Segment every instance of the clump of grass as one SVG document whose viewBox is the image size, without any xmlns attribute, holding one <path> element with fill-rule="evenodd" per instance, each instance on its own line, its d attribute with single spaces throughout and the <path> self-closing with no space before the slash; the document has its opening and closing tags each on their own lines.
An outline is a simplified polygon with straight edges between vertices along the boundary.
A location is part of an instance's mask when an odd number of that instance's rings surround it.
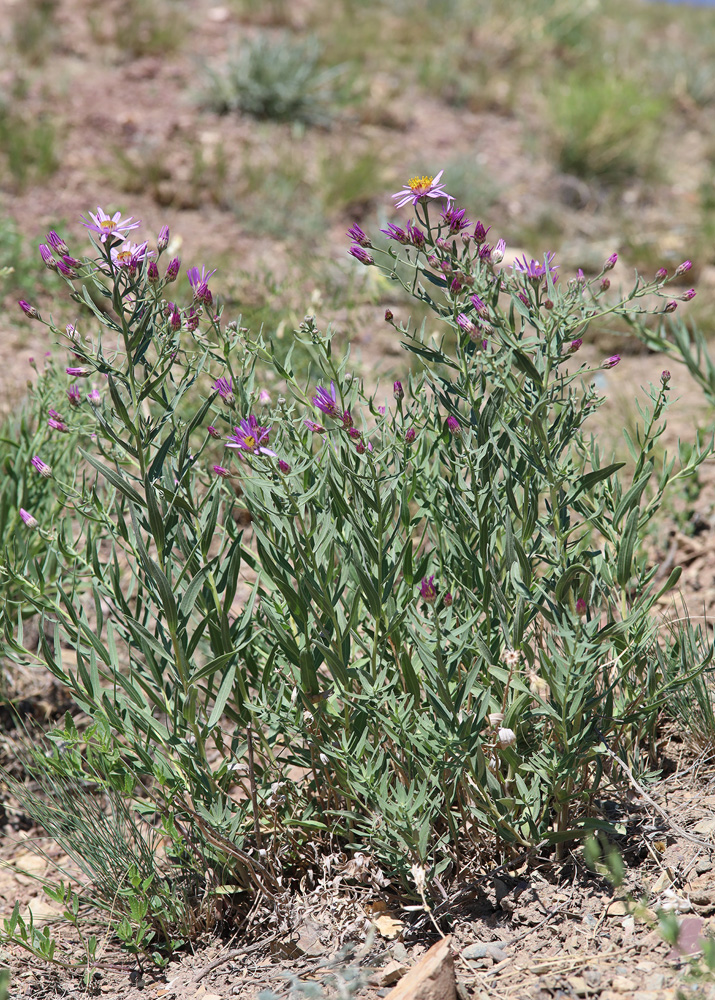
<svg viewBox="0 0 715 1000">
<path fill-rule="evenodd" d="M 558 165 L 564 172 L 606 184 L 621 184 L 636 176 L 651 177 L 658 171 L 655 158 L 659 130 L 665 111 L 665 103 L 661 98 L 648 96 L 640 83 L 632 79 L 620 79 L 609 73 L 589 74 L 577 70 L 570 73 L 552 92 L 549 103 L 553 139 Z"/>
<path fill-rule="evenodd" d="M 12 35 L 15 50 L 31 63 L 40 64 L 44 62 L 51 50 L 56 33 L 54 17 L 57 6 L 57 0 L 25 0 L 18 8 L 12 22 Z"/>
<path fill-rule="evenodd" d="M 380 158 L 374 149 L 370 149 L 358 156 L 336 157 L 330 152 L 324 157 L 321 169 L 321 188 L 324 207 L 329 212 L 347 212 L 360 215 L 364 214 L 374 202 L 375 192 L 382 187 L 382 166 Z"/>
<path fill-rule="evenodd" d="M 205 102 L 218 113 L 240 111 L 260 119 L 327 125 L 331 118 L 331 106 L 337 98 L 334 86 L 337 78 L 343 71 L 342 67 L 320 68 L 321 48 L 313 36 L 299 42 L 286 36 L 275 39 L 261 33 L 240 48 L 221 71 L 208 70 L 209 81 Z"/>
<path fill-rule="evenodd" d="M 28 184 L 48 179 L 59 167 L 59 158 L 56 146 L 56 130 L 53 122 L 41 116 L 32 120 L 8 105 L 0 97 L 0 148 L 2 171 L 0 175 L 0 186 L 6 186 L 16 191 L 23 190 Z"/>
<path fill-rule="evenodd" d="M 132 59 L 155 55 L 165 55 L 176 50 L 184 39 L 187 29 L 187 21 L 181 5 L 167 0 L 124 0 L 112 13 L 111 20 L 108 24 L 103 15 L 95 11 L 90 14 L 88 19 L 93 38 L 100 43 L 113 43 L 126 58 Z"/>
<path fill-rule="evenodd" d="M 24 237 L 13 220 L 0 214 L 0 296 L 12 295 L 13 297 L 36 298 L 40 291 L 57 290 L 60 286 L 60 280 L 56 274 L 46 269 L 40 261 L 35 245 L 30 249 L 29 242 Z M 63 227 L 57 224 L 58 231 Z"/>
</svg>

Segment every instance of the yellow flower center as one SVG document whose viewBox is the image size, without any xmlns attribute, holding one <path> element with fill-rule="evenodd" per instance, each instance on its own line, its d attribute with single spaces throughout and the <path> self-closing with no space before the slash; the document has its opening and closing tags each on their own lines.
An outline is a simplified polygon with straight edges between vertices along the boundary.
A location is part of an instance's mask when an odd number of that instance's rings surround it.
<svg viewBox="0 0 715 1000">
<path fill-rule="evenodd" d="M 132 256 L 131 251 L 127 250 L 117 251 L 116 258 L 117 262 L 123 264 L 129 264 Z"/>
<path fill-rule="evenodd" d="M 252 436 L 249 435 L 244 438 L 244 443 L 247 449 L 251 450 L 256 447 L 256 439 Z"/>
<path fill-rule="evenodd" d="M 99 224 L 102 230 L 110 232 L 114 229 L 115 223 L 110 219 L 104 219 L 106 220 L 101 220 Z"/>
<path fill-rule="evenodd" d="M 421 177 L 415 177 L 409 180 L 408 185 L 413 192 L 423 194 L 430 190 L 434 177 L 425 175 Z"/>
</svg>

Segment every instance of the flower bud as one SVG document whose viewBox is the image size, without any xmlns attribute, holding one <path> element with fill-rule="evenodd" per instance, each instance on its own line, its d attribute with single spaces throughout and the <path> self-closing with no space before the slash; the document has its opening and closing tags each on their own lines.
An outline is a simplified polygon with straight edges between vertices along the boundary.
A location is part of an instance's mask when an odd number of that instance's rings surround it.
<svg viewBox="0 0 715 1000">
<path fill-rule="evenodd" d="M 689 301 L 693 299 L 697 294 L 695 290 L 691 288 L 680 297 L 682 301 Z"/>
<path fill-rule="evenodd" d="M 575 338 L 570 344 L 568 350 L 569 353 L 575 353 L 579 350 L 583 343 L 582 338 Z"/>
<path fill-rule="evenodd" d="M 170 235 L 169 227 L 165 225 L 161 227 L 161 228 L 157 238 L 157 248 L 159 253 L 163 253 L 168 247 Z"/>
<path fill-rule="evenodd" d="M 608 257 L 603 266 L 603 271 L 605 272 L 609 271 L 614 268 L 618 260 L 618 254 L 615 252 Z"/>
<path fill-rule="evenodd" d="M 48 269 L 56 271 L 58 266 L 57 262 L 53 255 L 49 246 L 45 244 L 40 244 L 39 251 L 43 262 Z"/>
<path fill-rule="evenodd" d="M 662 281 L 666 279 L 668 275 L 668 272 L 666 268 L 661 267 L 656 271 L 655 278 L 658 281 Z"/>
<path fill-rule="evenodd" d="M 447 418 L 446 425 L 452 434 L 460 434 L 462 429 L 458 420 L 455 416 L 451 415 Z"/>
<path fill-rule="evenodd" d="M 175 257 L 170 262 L 165 273 L 165 282 L 172 282 L 176 280 L 180 269 L 181 263 L 180 259 Z"/>
<path fill-rule="evenodd" d="M 52 475 L 52 468 L 41 460 L 39 456 L 34 456 L 31 461 L 31 463 L 41 476 L 45 478 L 50 478 Z"/>
<path fill-rule="evenodd" d="M 291 467 L 288 463 L 281 459 L 280 459 L 278 463 L 278 467 L 280 472 L 285 475 L 290 471 Z"/>
<path fill-rule="evenodd" d="M 603 292 L 607 291 L 610 287 L 611 283 L 609 278 L 603 278 L 600 283 L 600 290 Z"/>
<path fill-rule="evenodd" d="M 24 523 L 30 528 L 35 529 L 39 528 L 39 523 L 34 516 L 24 509 L 20 507 L 20 516 Z"/>
<path fill-rule="evenodd" d="M 663 311 L 666 313 L 670 313 L 674 312 L 677 308 L 678 303 L 672 299 L 671 301 L 667 302 L 665 306 Z"/>
<path fill-rule="evenodd" d="M 437 591 L 434 582 L 434 576 L 428 577 L 423 577 L 420 587 L 420 596 L 427 604 L 434 604 L 437 596 Z"/>
<path fill-rule="evenodd" d="M 495 245 L 491 253 L 491 259 L 492 263 L 497 264 L 503 260 L 506 249 L 506 243 L 504 239 L 499 239 Z"/>
<path fill-rule="evenodd" d="M 516 742 L 516 735 L 514 731 L 508 728 L 499 728 L 497 735 L 497 739 L 500 747 L 503 748 L 514 745 Z"/>
<path fill-rule="evenodd" d="M 385 311 L 384 318 L 386 322 L 391 323 L 393 320 L 393 314 L 392 312 L 388 307 Z"/>
<path fill-rule="evenodd" d="M 601 368 L 608 369 L 613 368 L 619 364 L 621 359 L 620 355 L 613 355 L 605 360 L 602 364 Z"/>
<path fill-rule="evenodd" d="M 453 603 L 453 597 L 452 593 L 448 591 L 444 594 L 443 603 L 444 607 L 450 607 Z"/>
<path fill-rule="evenodd" d="M 686 260 L 677 267 L 675 271 L 675 276 L 677 277 L 685 273 L 690 270 L 692 266 L 692 262 L 690 260 Z"/>
<path fill-rule="evenodd" d="M 671 372 L 667 370 L 663 370 L 660 377 L 661 383 L 665 386 L 670 382 L 671 378 Z"/>
<path fill-rule="evenodd" d="M 18 300 L 18 304 L 24 313 L 30 318 L 39 320 L 41 318 L 40 314 L 36 308 L 24 300 Z"/>
<path fill-rule="evenodd" d="M 393 394 L 396 401 L 401 401 L 404 397 L 404 392 L 403 387 L 401 381 L 396 380 L 393 385 Z"/>
<path fill-rule="evenodd" d="M 69 249 L 64 240 L 53 230 L 47 234 L 47 241 L 54 251 L 62 256 L 69 254 Z"/>
<path fill-rule="evenodd" d="M 416 438 L 416 432 L 415 428 L 411 427 L 406 430 L 405 435 L 405 443 L 410 444 L 414 442 Z"/>
</svg>

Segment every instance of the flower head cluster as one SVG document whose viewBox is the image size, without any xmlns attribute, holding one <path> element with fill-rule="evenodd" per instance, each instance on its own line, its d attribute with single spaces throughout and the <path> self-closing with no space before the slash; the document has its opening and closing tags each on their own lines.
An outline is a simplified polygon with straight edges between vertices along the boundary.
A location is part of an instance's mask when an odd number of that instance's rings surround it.
<svg viewBox="0 0 715 1000">
<path fill-rule="evenodd" d="M 112 260 L 116 266 L 133 272 L 142 261 L 153 256 L 153 251 L 148 251 L 146 241 L 140 244 L 134 244 L 129 239 L 120 245 L 111 249 L 111 256 Z"/>
<path fill-rule="evenodd" d="M 194 292 L 194 299 L 207 305 L 212 305 L 213 297 L 208 285 L 210 278 L 216 273 L 216 269 L 207 272 L 203 265 L 200 272 L 197 266 L 187 269 L 187 275 L 190 285 Z"/>
<path fill-rule="evenodd" d="M 468 228 L 471 224 L 470 220 L 466 217 L 466 210 L 449 204 L 441 214 L 441 218 L 445 226 L 447 226 L 450 234 L 455 235 Z"/>
<path fill-rule="evenodd" d="M 430 199 L 446 199 L 449 203 L 454 199 L 444 189 L 444 185 L 440 183 L 443 170 L 435 176 L 428 176 L 414 177 L 398 192 L 393 195 L 398 209 L 408 204 L 416 205 L 425 203 Z"/>
<path fill-rule="evenodd" d="M 124 239 L 127 233 L 140 225 L 140 219 L 132 223 L 132 217 L 125 220 L 121 220 L 121 213 L 117 212 L 111 217 L 98 207 L 96 214 L 90 212 L 88 220 L 82 223 L 88 230 L 99 233 L 101 242 L 105 242 L 109 237 Z M 81 217 L 87 219 L 86 215 Z"/>
<path fill-rule="evenodd" d="M 336 417 L 340 415 L 339 405 L 338 407 L 335 385 L 332 381 L 329 392 L 321 386 L 317 387 L 316 394 L 312 399 L 313 405 L 327 416 Z"/>
<path fill-rule="evenodd" d="M 251 415 L 246 419 L 242 420 L 240 425 L 234 428 L 234 434 L 227 436 L 226 447 L 239 449 L 241 451 L 256 455 L 267 455 L 276 458 L 276 453 L 267 447 L 271 428 L 260 425 L 255 415 Z"/>
</svg>

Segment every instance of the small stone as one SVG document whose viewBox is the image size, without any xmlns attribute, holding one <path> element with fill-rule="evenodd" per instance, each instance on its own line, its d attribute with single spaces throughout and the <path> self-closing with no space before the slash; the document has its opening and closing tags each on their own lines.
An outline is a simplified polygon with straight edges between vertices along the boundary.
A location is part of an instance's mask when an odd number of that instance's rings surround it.
<svg viewBox="0 0 715 1000">
<path fill-rule="evenodd" d="M 457 1000 L 456 986 L 453 957 L 450 949 L 451 937 L 447 937 L 430 948 L 417 964 L 413 966 L 387 996 L 387 1000 Z"/>
<path fill-rule="evenodd" d="M 505 951 L 496 944 L 488 944 L 486 947 L 487 954 L 496 962 L 500 962 L 506 960 L 508 957 Z"/>
<path fill-rule="evenodd" d="M 572 976 L 567 980 L 571 989 L 576 996 L 583 997 L 587 996 L 589 992 L 589 988 L 584 978 L 580 976 Z"/>
<path fill-rule="evenodd" d="M 713 866 L 711 861 L 705 857 L 699 861 L 696 865 L 695 870 L 697 874 L 704 874 L 712 871 Z"/>
<path fill-rule="evenodd" d="M 711 818 L 709 819 L 701 820 L 694 826 L 693 830 L 696 834 L 705 835 L 715 833 L 715 818 Z"/>
<path fill-rule="evenodd" d="M 621 975 L 615 975 L 611 983 L 611 989 L 619 993 L 634 993 L 638 985 L 636 981 L 625 976 Z"/>
<path fill-rule="evenodd" d="M 391 960 L 381 969 L 376 972 L 371 978 L 374 985 L 378 987 L 385 987 L 392 986 L 400 980 L 408 971 L 407 966 L 395 960 Z"/>
<path fill-rule="evenodd" d="M 461 953 L 462 957 L 466 959 L 481 959 L 487 956 L 488 952 L 488 945 L 484 943 L 474 943 L 463 949 Z"/>
<path fill-rule="evenodd" d="M 647 977 L 643 985 L 649 990 L 659 990 L 663 988 L 665 981 L 665 976 L 661 973 L 656 973 Z"/>
<path fill-rule="evenodd" d="M 607 910 L 607 914 L 609 917 L 616 916 L 625 916 L 629 913 L 625 902 L 621 900 L 615 900 L 610 903 Z"/>
</svg>

